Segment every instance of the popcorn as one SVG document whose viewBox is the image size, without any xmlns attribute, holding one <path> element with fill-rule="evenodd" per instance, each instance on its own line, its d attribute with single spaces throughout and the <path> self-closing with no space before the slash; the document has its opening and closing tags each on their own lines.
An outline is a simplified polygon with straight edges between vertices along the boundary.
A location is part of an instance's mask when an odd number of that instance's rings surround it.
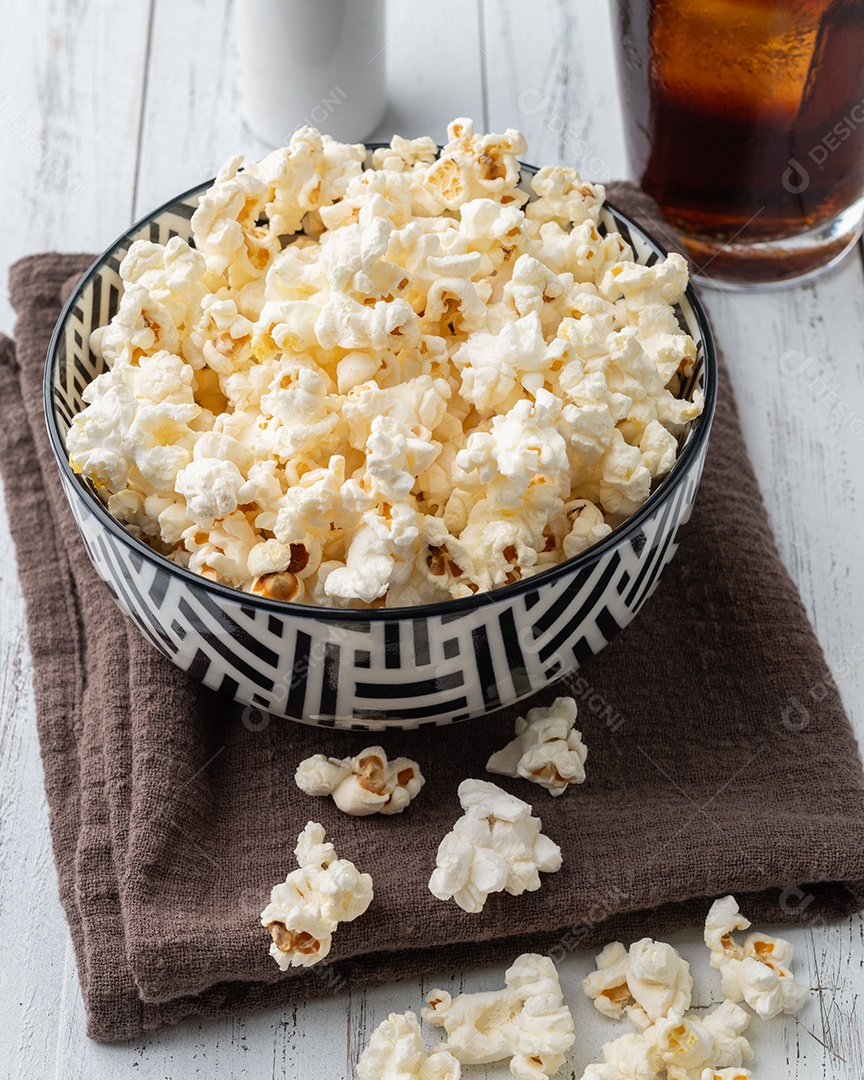
<svg viewBox="0 0 864 1080">
<path fill-rule="evenodd" d="M 248 564 L 249 573 L 256 578 L 263 576 L 287 573 L 301 578 L 309 576 L 316 571 L 321 559 L 321 545 L 312 537 L 301 543 L 284 544 L 274 538 L 257 543 L 249 553 Z"/>
<path fill-rule="evenodd" d="M 390 502 L 404 501 L 414 487 L 417 477 L 431 466 L 440 452 L 440 444 L 414 437 L 409 429 L 405 430 L 395 417 L 386 415 L 374 417 L 366 443 L 367 455 L 366 461 L 367 475 L 373 488 Z"/>
<path fill-rule="evenodd" d="M 368 604 L 382 597 L 393 583 L 400 584 L 410 574 L 419 536 L 415 511 L 397 504 L 389 508 L 389 514 L 380 514 L 375 510 L 369 510 L 362 515 L 349 546 L 344 565 L 336 568 L 330 572 L 324 585 L 326 595 L 337 600 L 360 600 Z"/>
<path fill-rule="evenodd" d="M 645 352 L 651 359 L 664 381 L 668 382 L 677 371 L 681 370 L 688 374 L 696 355 L 695 345 L 687 333 L 680 328 L 673 309 L 664 303 L 649 304 L 639 312 L 636 319 L 639 340 Z"/>
<path fill-rule="evenodd" d="M 535 954 L 522 954 L 505 973 L 505 990 L 460 995 L 454 999 L 446 991 L 434 989 L 426 997 L 429 1007 L 422 1010 L 423 1019 L 436 1026 L 444 1027 L 448 1037 L 442 1047 L 464 1064 L 484 1064 L 510 1057 L 510 1073 L 519 1080 L 535 1080 L 554 1075 L 563 1064 L 568 1050 L 575 1040 L 572 1015 L 564 1002 L 555 965 L 549 958 Z"/>
<path fill-rule="evenodd" d="M 672 253 L 663 260 L 659 260 L 652 266 L 646 266 L 629 261 L 620 263 L 609 269 L 598 284 L 600 294 L 611 300 L 623 299 L 626 308 L 631 311 L 639 311 L 656 304 L 672 305 L 680 299 L 687 285 L 688 277 L 686 258 L 677 253 Z"/>
<path fill-rule="evenodd" d="M 736 1005 L 727 1001 L 699 1019 L 693 1014 L 684 1015 L 673 1007 L 664 1015 L 657 1016 L 656 1023 L 644 1016 L 647 1022 L 638 1033 L 630 1033 L 602 1047 L 604 1063 L 589 1065 L 582 1080 L 653 1080 L 662 1074 L 668 1080 L 712 1080 L 717 1074 L 723 1079 L 727 1074 L 723 1070 L 730 1069 L 731 1075 L 753 1056 L 750 1045 L 742 1034 L 749 1022 L 749 1015 Z M 738 1074 L 747 1078 L 749 1074 L 744 1070 Z"/>
<path fill-rule="evenodd" d="M 460 784 L 458 794 L 464 813 L 438 847 L 436 866 L 429 883 L 430 892 L 440 900 L 454 899 L 460 908 L 472 914 L 481 911 L 489 894 L 504 890 L 513 896 L 539 889 L 541 882 L 539 874 L 560 870 L 562 860 L 560 848 L 541 832 L 542 821 L 532 815 L 530 805 L 510 795 L 495 785 L 481 780 L 467 779 Z"/>
<path fill-rule="evenodd" d="M 288 147 L 275 150 L 258 164 L 255 170 L 268 184 L 268 201 L 264 208 L 271 233 L 278 237 L 298 232 L 306 214 L 330 204 L 343 195 L 350 180 L 361 174 L 361 164 L 365 157 L 365 147 L 359 144 L 343 144 L 307 125 L 294 132 Z"/>
<path fill-rule="evenodd" d="M 461 1063 L 448 1050 L 437 1050 L 429 1054 L 424 1050 L 420 1026 L 414 1013 L 408 1012 L 404 1014 L 391 1013 L 387 1020 L 377 1027 L 357 1064 L 357 1080 L 461 1080 Z"/>
<path fill-rule="evenodd" d="M 467 596 L 521 580 L 593 546 L 639 507 L 674 465 L 682 436 L 704 407 L 701 390 L 682 401 L 675 394 L 697 355 L 673 308 L 687 284 L 687 265 L 678 255 L 641 267 L 621 235 L 600 228 L 604 191 L 561 165 L 540 169 L 523 191 L 518 156 L 527 148 L 519 131 L 483 135 L 465 118 L 452 121 L 441 153 L 429 138 L 394 140 L 367 158 L 365 147 L 340 143 L 306 126 L 258 163 L 236 155 L 226 163 L 192 215 L 192 242 L 135 240 L 119 267 L 124 288 L 112 323 L 91 333 L 90 345 L 109 369 L 91 383 L 66 439 L 72 467 L 91 481 L 116 518 L 166 557 L 210 579 L 267 597 L 336 607 L 411 606 Z"/>
<path fill-rule="evenodd" d="M 662 1018 L 645 1034 L 652 1037 L 667 1071 L 667 1080 L 700 1080 L 707 1071 L 710 1078 L 713 1069 L 738 1068 L 753 1057 L 752 1049 L 741 1033 L 749 1024 L 750 1016 L 736 1005 L 727 1001 L 699 1020 L 694 1015 L 684 1016 L 673 1010 L 668 1017 Z"/>
<path fill-rule="evenodd" d="M 547 362 L 547 350 L 539 317 L 535 311 L 516 320 L 505 323 L 497 333 L 484 330 L 473 333 L 453 355 L 453 361 L 462 372 L 461 392 L 463 397 L 483 411 L 505 405 L 513 395 L 519 376 L 542 372 Z"/>
<path fill-rule="evenodd" d="M 279 249 L 278 238 L 270 234 L 268 227 L 258 224 L 266 204 L 268 189 L 266 183 L 251 171 L 242 169 L 244 162 L 241 154 L 229 160 L 219 171 L 211 188 L 201 196 L 191 221 L 196 249 L 204 255 L 209 271 L 221 276 L 231 268 L 230 279 L 232 284 L 241 283 L 261 275 Z"/>
<path fill-rule="evenodd" d="M 599 1011 L 610 1017 L 619 1017 L 626 1008 L 637 1027 L 645 1031 L 656 1021 L 674 1012 L 681 1015 L 689 1008 L 692 983 L 688 965 L 671 945 L 645 938 L 633 943 L 628 952 L 620 942 L 609 943 L 596 958 L 596 970 L 583 980 L 583 988 Z M 635 1006 L 629 1004 L 633 998 Z"/>
<path fill-rule="evenodd" d="M 300 789 L 309 795 L 318 796 L 332 795 L 334 803 L 344 812 L 356 816 L 364 816 L 375 813 L 390 814 L 402 813 L 426 782 L 416 761 L 402 757 L 389 761 L 382 747 L 373 745 L 352 758 L 338 759 L 319 754 L 302 761 L 295 772 L 295 781 Z"/>
<path fill-rule="evenodd" d="M 179 330 L 193 325 L 200 311 L 205 296 L 208 292 L 206 263 L 202 255 L 179 236 L 173 236 L 165 246 L 142 240 L 134 241 L 120 265 L 120 275 L 124 282 L 137 284 L 145 289 L 150 300 L 164 308 L 168 313 L 174 326 Z"/>
<path fill-rule="evenodd" d="M 588 1065 L 582 1076 L 582 1080 L 656 1080 L 662 1065 L 659 1053 L 650 1035 L 629 1033 L 603 1045 L 601 1052 L 605 1062 Z"/>
<path fill-rule="evenodd" d="M 195 402 L 191 385 L 193 374 L 176 356 L 161 351 L 149 356 L 142 356 L 137 365 L 119 363 L 95 379 L 83 392 L 87 407 L 74 417 L 66 442 L 73 468 L 91 477 L 97 486 L 116 491 L 123 489 L 131 480 L 143 495 L 171 489 L 179 471 L 191 461 L 195 436 L 189 425 L 202 410 Z"/>
<path fill-rule="evenodd" d="M 193 461 L 177 473 L 174 486 L 177 493 L 185 498 L 188 512 L 197 525 L 209 528 L 217 518 L 224 518 L 238 508 L 238 493 L 246 480 L 233 461 L 214 458 L 206 458 Z"/>
<path fill-rule="evenodd" d="M 623 944 L 619 942 L 613 942 L 604 947 L 595 960 L 596 970 L 583 980 L 583 988 L 587 996 L 593 999 L 595 1007 L 602 1013 L 612 1018 L 619 1018 L 632 996 L 627 982 L 628 954 Z"/>
<path fill-rule="evenodd" d="M 605 194 L 603 186 L 584 183 L 575 169 L 563 166 L 544 166 L 531 179 L 531 188 L 540 197 L 526 207 L 527 217 L 540 221 L 551 221 L 563 227 L 570 225 L 579 225 L 586 221 L 597 223 Z"/>
<path fill-rule="evenodd" d="M 677 454 L 677 443 L 672 434 L 656 420 L 652 420 L 646 426 L 639 443 L 639 450 L 642 456 L 642 462 L 649 472 L 652 479 L 666 474 L 675 462 Z"/>
<path fill-rule="evenodd" d="M 241 511 L 237 510 L 216 522 L 208 529 L 203 529 L 194 523 L 181 533 L 185 549 L 188 554 L 188 568 L 214 581 L 223 580 L 237 587 L 246 580 L 250 555 L 257 541 L 256 535 L 246 516 Z"/>
<path fill-rule="evenodd" d="M 487 771 L 496 774 L 524 778 L 545 788 L 554 796 L 562 794 L 570 783 L 581 784 L 585 779 L 584 766 L 588 751 L 581 739 L 581 733 L 573 728 L 578 710 L 575 701 L 568 697 L 558 697 L 551 706 L 531 708 L 525 717 L 517 717 L 515 724 L 516 738 L 505 747 L 491 756 L 486 765 Z"/>
<path fill-rule="evenodd" d="M 270 902 L 261 913 L 261 925 L 269 930 L 273 940 L 269 953 L 283 971 L 293 966 L 309 967 L 323 960 L 330 952 L 333 934 L 341 922 L 353 921 L 366 911 L 373 898 L 372 879 L 368 874 L 360 873 L 350 861 L 337 858 L 333 845 L 325 840 L 325 832 L 321 825 L 310 821 L 299 836 L 295 853 L 299 868 L 289 873 L 284 883 L 276 885 L 272 890 Z"/>
<path fill-rule="evenodd" d="M 655 1043 L 662 1060 L 667 1065 L 667 1077 L 671 1076 L 673 1080 L 688 1080 L 692 1070 L 700 1069 L 708 1064 L 713 1048 L 713 1037 L 710 1031 L 695 1019 L 685 1018 L 673 1010 L 668 1017 L 660 1017 L 653 1030 Z"/>
<path fill-rule="evenodd" d="M 627 443 L 617 428 L 612 433 L 610 441 L 601 459 L 600 466 L 599 498 L 604 511 L 623 519 L 636 511 L 650 493 L 651 473 L 644 463 L 640 449 Z"/>
<path fill-rule="evenodd" d="M 477 198 L 462 204 L 460 211 L 459 234 L 466 242 L 468 250 L 488 254 L 494 258 L 497 252 L 501 252 L 498 261 L 502 261 L 505 254 L 512 251 L 523 236 L 525 225 L 525 214 L 514 205 L 504 205 L 490 198 Z"/>
<path fill-rule="evenodd" d="M 203 296 L 200 304 L 201 316 L 182 345 L 183 356 L 193 368 L 199 370 L 206 366 L 218 374 L 227 376 L 251 363 L 251 339 L 253 323 L 239 311 L 236 299 L 222 294 L 225 290 Z"/>
<path fill-rule="evenodd" d="M 705 926 L 705 941 L 711 952 L 710 965 L 721 973 L 721 987 L 724 997 L 733 1002 L 745 1001 L 762 1019 L 769 1019 L 782 1012 L 795 1013 L 805 1004 L 809 989 L 796 983 L 789 967 L 792 957 L 792 946 L 788 941 L 757 933 L 749 934 L 740 945 L 732 935 L 734 931 L 747 929 L 751 924 L 740 912 L 733 896 L 728 896 L 714 902 L 707 916 Z"/>
<path fill-rule="evenodd" d="M 603 1046 L 604 1063 L 589 1065 L 582 1080 L 654 1079 L 663 1076 L 667 1080 L 752 1080 L 752 1074 L 745 1066 L 754 1056 L 745 1034 L 752 1015 L 737 1003 L 744 1000 L 763 1019 L 800 1008 L 807 990 L 795 985 L 787 965 L 792 960 L 790 943 L 755 932 L 739 943 L 732 934 L 750 926 L 731 895 L 713 903 L 705 924 L 705 940 L 711 954 L 711 965 L 721 971 L 724 1000 L 708 1013 L 688 1013 L 692 983 L 688 966 L 671 946 L 647 938 L 633 944 L 628 952 L 620 942 L 610 943 L 597 958 L 596 970 L 583 981 L 584 989 L 600 1011 L 614 1018 L 626 1012 L 638 1031 Z"/>
<path fill-rule="evenodd" d="M 119 364 L 132 364 L 143 355 L 163 350 L 170 354 L 178 353 L 180 346 L 180 334 L 169 310 L 151 295 L 145 286 L 131 282 L 124 290 L 117 313 L 107 326 L 97 328 L 91 333 L 90 343 L 94 353 L 103 358 L 110 367 Z"/>
<path fill-rule="evenodd" d="M 645 938 L 632 944 L 628 952 L 627 985 L 637 1005 L 651 1021 L 656 1021 L 673 1013 L 683 1014 L 689 1007 L 693 980 L 689 973 L 689 966 L 671 945 Z"/>
<path fill-rule="evenodd" d="M 438 147 L 431 137 L 426 136 L 410 140 L 395 134 L 389 147 L 379 148 L 373 151 L 373 168 L 399 172 L 431 164 L 438 155 Z"/>
<path fill-rule="evenodd" d="M 749 1043 L 742 1035 L 749 1025 L 750 1015 L 738 1005 L 726 1000 L 702 1018 L 703 1027 L 713 1035 L 712 1066 L 721 1069 L 727 1067 L 739 1068 L 743 1063 L 752 1059 L 753 1053 Z"/>
<path fill-rule="evenodd" d="M 516 192 L 520 171 L 515 155 L 526 152 L 527 145 L 523 135 L 511 128 L 503 135 L 475 135 L 472 121 L 461 117 L 448 124 L 448 140 L 437 160 L 426 172 L 425 183 L 448 210 L 455 210 L 471 199 L 498 195 L 498 201 L 519 199 Z"/>
<path fill-rule="evenodd" d="M 493 417 L 490 432 L 474 432 L 469 438 L 465 448 L 457 454 L 454 472 L 456 481 L 467 487 L 481 487 L 485 489 L 492 504 L 496 509 L 517 510 L 522 506 L 527 488 L 540 477 L 557 478 L 567 467 L 567 444 L 558 427 L 562 409 L 560 400 L 546 390 L 538 390 L 534 403 L 521 399 L 503 416 Z"/>
<path fill-rule="evenodd" d="M 565 558 L 572 558 L 607 536 L 612 531 L 610 526 L 606 523 L 602 511 L 589 500 L 579 499 L 565 505 L 565 513 L 569 530 L 561 542 Z"/>
</svg>

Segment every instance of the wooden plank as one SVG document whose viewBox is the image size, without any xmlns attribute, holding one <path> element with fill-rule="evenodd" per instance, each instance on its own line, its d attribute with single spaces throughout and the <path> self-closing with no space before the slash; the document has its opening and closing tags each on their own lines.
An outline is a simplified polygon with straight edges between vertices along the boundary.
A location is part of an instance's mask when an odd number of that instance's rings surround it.
<svg viewBox="0 0 864 1080">
<path fill-rule="evenodd" d="M 5 212 L 0 267 L 4 279 L 12 261 L 37 249 L 98 251 L 126 227 L 131 217 L 137 135 L 150 0 L 130 0 L 121 10 L 104 0 L 83 6 L 59 0 L 35 0 L 4 9 L 4 31 L 0 39 L 0 197 Z M 80 1001 L 79 990 L 67 973 L 68 932 L 57 895 L 36 735 L 30 656 L 26 643 L 25 619 L 5 507 L 0 496 L 0 935 L 5 959 L 0 968 L 0 992 L 4 1021 L 0 1028 L 0 1071 L 24 1080 L 65 1075 L 59 1054 L 67 1000 Z M 11 333 L 14 318 L 5 287 L 0 293 L 0 328 Z M 74 1029 L 76 1044 L 85 1042 L 80 1018 Z"/>
<path fill-rule="evenodd" d="M 484 49 L 478 0 L 411 0 L 407 2 L 390 0 L 388 6 L 386 63 L 389 94 L 388 111 L 372 140 L 389 141 L 394 133 L 413 138 L 428 134 L 440 142 L 445 140 L 447 122 L 459 116 L 469 116 L 480 126 L 485 122 L 483 81 Z"/>
<path fill-rule="evenodd" d="M 0 166 L 4 199 L 3 245 L 0 254 L 0 270 L 4 278 L 9 265 L 22 255 L 45 249 L 99 251 L 130 223 L 138 127 L 150 0 L 129 0 L 122 8 L 103 0 L 82 7 L 62 0 L 35 0 L 4 10 L 4 31 L 0 38 Z M 13 318 L 5 288 L 0 293 L 0 328 L 10 332 Z"/>
<path fill-rule="evenodd" d="M 529 14 L 525 4 L 514 0 L 483 0 L 489 115 L 489 126 L 496 131 L 516 126 L 526 134 L 530 146 L 525 159 L 537 165 L 561 163 L 576 167 L 587 179 L 601 181 L 628 176 L 617 90 L 610 8 L 606 0 L 580 0 L 575 4 L 562 0 L 533 0 Z"/>
<path fill-rule="evenodd" d="M 136 188 L 135 215 L 140 216 L 182 191 L 213 176 L 228 157 L 241 152 L 251 157 L 262 156 L 270 149 L 245 124 L 239 108 L 238 65 L 233 30 L 233 5 L 230 0 L 185 0 L 181 2 L 154 1 L 152 40 L 143 113 Z"/>
</svg>

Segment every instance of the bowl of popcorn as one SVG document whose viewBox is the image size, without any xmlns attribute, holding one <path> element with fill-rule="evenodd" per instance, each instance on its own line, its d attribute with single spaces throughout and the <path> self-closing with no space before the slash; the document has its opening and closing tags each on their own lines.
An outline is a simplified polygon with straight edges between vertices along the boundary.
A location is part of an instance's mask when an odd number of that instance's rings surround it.
<svg viewBox="0 0 864 1080">
<path fill-rule="evenodd" d="M 158 650 L 210 687 L 262 711 L 320 725 L 374 730 L 462 720 L 505 706 L 574 671 L 638 613 L 676 550 L 678 529 L 687 520 L 701 474 L 716 395 L 716 361 L 710 332 L 681 257 L 666 252 L 571 168 L 523 166 L 525 139 L 516 131 L 483 136 L 462 118 L 449 125 L 447 145 L 395 137 L 389 146 L 343 145 L 307 127 L 259 163 L 233 157 L 217 176 L 149 214 L 98 258 L 70 296 L 51 341 L 45 375 L 46 419 L 62 482 L 90 557 L 122 608 Z"/>
</svg>

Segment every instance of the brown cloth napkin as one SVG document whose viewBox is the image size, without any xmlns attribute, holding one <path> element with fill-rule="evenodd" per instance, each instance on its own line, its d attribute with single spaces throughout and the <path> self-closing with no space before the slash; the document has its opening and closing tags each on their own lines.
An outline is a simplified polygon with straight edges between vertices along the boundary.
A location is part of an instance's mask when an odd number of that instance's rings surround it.
<svg viewBox="0 0 864 1080">
<path fill-rule="evenodd" d="M 864 785 L 855 740 L 801 602 L 775 550 L 725 374 L 704 480 L 678 555 L 640 618 L 570 682 L 537 696 L 535 705 L 567 691 L 576 697 L 589 754 L 587 781 L 556 799 L 522 780 L 495 780 L 533 804 L 547 832 L 563 848 L 564 864 L 535 894 L 491 896 L 480 915 L 434 899 L 427 887 L 438 843 L 460 814 L 456 790 L 463 777 L 483 777 L 486 758 L 511 738 L 515 709 L 453 727 L 382 736 L 387 752 L 415 757 L 428 778 L 425 789 L 402 816 L 355 819 L 295 788 L 296 763 L 312 753 L 355 754 L 376 736 L 323 731 L 243 713 L 174 668 L 121 614 L 88 562 L 60 488 L 42 419 L 41 368 L 65 283 L 83 271 L 91 256 L 44 254 L 18 262 L 10 275 L 18 342 L 0 345 L 0 407 L 6 447 L 0 459 L 28 614 L 41 745 L 60 891 L 72 932 L 91 1037 L 119 1041 L 193 1015 L 216 1016 L 384 982 L 420 973 L 449 972 L 535 950 L 559 958 L 575 947 L 698 925 L 713 896 L 734 891 L 747 915 L 759 923 L 822 921 L 864 908 Z M 294 868 L 295 837 L 310 818 L 322 822 L 340 854 L 374 876 L 375 900 L 365 916 L 339 930 L 327 963 L 282 974 L 268 954 L 269 936 L 257 921 L 272 886 Z M 616 201 L 633 205 L 619 188 Z"/>
</svg>

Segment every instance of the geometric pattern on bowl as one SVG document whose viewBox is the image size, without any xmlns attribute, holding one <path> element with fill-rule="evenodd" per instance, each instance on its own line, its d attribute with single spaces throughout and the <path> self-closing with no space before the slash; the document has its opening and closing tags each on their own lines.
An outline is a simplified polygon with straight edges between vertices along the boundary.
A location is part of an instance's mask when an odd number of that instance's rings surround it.
<svg viewBox="0 0 864 1080">
<path fill-rule="evenodd" d="M 704 311 L 690 288 L 677 309 L 678 318 L 697 343 L 697 362 L 680 395 L 689 398 L 697 386 L 705 391 L 705 409 L 682 438 L 677 462 L 640 510 L 600 543 L 580 555 L 521 582 L 467 598 L 407 609 L 341 610 L 281 603 L 219 585 L 172 564 L 134 537 L 110 516 L 89 481 L 71 472 L 64 441 L 72 416 L 81 409 L 83 388 L 105 367 L 88 347 L 90 331 L 111 321 L 123 290 L 118 265 L 135 239 L 166 243 L 174 234 L 191 240 L 190 217 L 207 182 L 148 215 L 97 260 L 73 292 L 60 318 L 49 350 L 45 384 L 46 418 L 64 489 L 91 560 L 120 607 L 156 648 L 207 686 L 256 710 L 325 727 L 376 730 L 458 722 L 515 702 L 574 672 L 638 614 L 676 551 L 679 528 L 688 520 L 702 471 L 716 395 L 716 358 Z M 625 216 L 607 205 L 600 227 L 621 232 L 640 262 L 651 265 L 666 252 Z"/>
</svg>

